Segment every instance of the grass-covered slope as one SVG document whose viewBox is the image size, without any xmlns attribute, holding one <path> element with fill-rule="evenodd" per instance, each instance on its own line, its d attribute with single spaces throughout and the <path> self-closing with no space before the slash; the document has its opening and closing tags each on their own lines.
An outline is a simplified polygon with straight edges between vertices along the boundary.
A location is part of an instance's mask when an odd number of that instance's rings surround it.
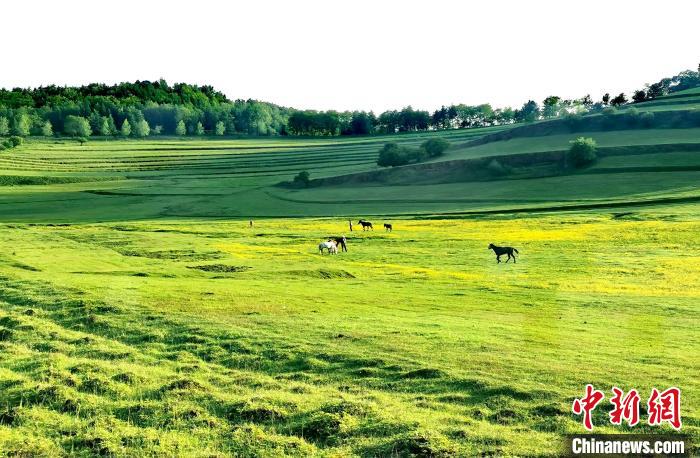
<svg viewBox="0 0 700 458">
<path fill-rule="evenodd" d="M 570 403 L 589 382 L 606 391 L 615 385 L 647 392 L 653 387 L 680 386 L 683 390 L 683 431 L 697 439 L 700 422 L 697 371 L 700 231 L 695 207 L 670 207 L 652 212 L 461 221 L 449 220 L 393 220 L 395 233 L 348 233 L 342 220 L 260 220 L 252 230 L 243 222 L 153 222 L 57 226 L 9 224 L 0 225 L 0 445 L 3 455 L 45 456 L 144 455 L 175 456 L 390 456 L 557 455 L 563 434 L 583 431 L 580 420 L 570 414 Z M 315 244 L 327 235 L 346 232 L 350 251 L 334 257 L 317 255 Z M 522 255 L 517 264 L 497 265 L 487 246 L 490 242 L 515 244 Z M 607 404 L 595 411 L 596 431 L 615 433 L 621 428 L 606 426 Z M 633 432 L 653 432 L 666 430 L 638 425 Z"/>
<path fill-rule="evenodd" d="M 696 455 L 700 424 L 698 407 L 699 243 L 700 127 L 629 128 L 613 130 L 547 131 L 534 124 L 529 135 L 499 135 L 503 127 L 380 137 L 193 140 L 163 138 L 135 141 L 32 140 L 20 148 L 0 153 L 0 456 L 230 456 L 389 456 L 558 455 L 563 434 L 583 431 L 580 420 L 569 413 L 572 400 L 590 382 L 603 391 L 617 385 L 647 395 L 651 387 L 680 386 L 683 391 L 683 432 L 691 435 L 691 453 Z M 395 141 L 414 147 L 432 136 L 445 136 L 453 145 L 442 158 L 386 172 L 376 167 L 377 152 L 385 142 Z M 561 173 L 555 162 L 574 137 L 592 136 L 600 145 L 598 161 L 586 169 Z M 319 257 L 316 245 L 330 235 L 348 235 L 350 253 Z M 348 232 L 349 217 L 394 223 L 394 232 Z M 607 403 L 594 412 L 598 433 L 668 431 L 641 425 L 631 430 L 607 425 Z M 488 243 L 515 245 L 521 254 L 517 264 L 496 265 Z M 327 182 L 305 189 L 277 186 L 303 170 Z M 556 158 L 548 170 L 526 163 L 530 155 Z M 496 174 L 477 168 L 499 160 L 505 172 Z M 382 179 L 346 180 L 337 177 L 374 175 Z"/>
<path fill-rule="evenodd" d="M 700 172 L 700 128 L 669 129 L 634 129 L 618 131 L 580 132 L 473 143 L 473 139 L 493 131 L 497 128 L 381 137 L 327 139 L 255 139 L 186 141 L 166 138 L 146 141 L 94 141 L 82 147 L 69 140 L 55 142 L 35 141 L 0 157 L 0 205 L 3 221 L 74 222 L 114 221 L 161 217 L 204 217 L 237 218 L 277 216 L 313 216 L 371 214 L 407 214 L 523 208 L 523 202 L 537 206 L 557 206 L 563 202 L 596 203 L 603 201 L 628 202 L 693 194 Z M 378 151 L 386 141 L 397 141 L 413 147 L 435 135 L 447 137 L 453 145 L 442 158 L 428 163 L 382 170 L 375 164 Z M 578 136 L 591 136 L 599 143 L 601 159 L 595 167 L 580 171 L 562 170 L 559 164 L 570 141 Z M 301 170 L 308 170 L 319 185 L 306 189 L 288 189 L 276 184 L 289 180 Z M 529 160 L 536 157 L 550 158 L 544 163 Z"/>
</svg>

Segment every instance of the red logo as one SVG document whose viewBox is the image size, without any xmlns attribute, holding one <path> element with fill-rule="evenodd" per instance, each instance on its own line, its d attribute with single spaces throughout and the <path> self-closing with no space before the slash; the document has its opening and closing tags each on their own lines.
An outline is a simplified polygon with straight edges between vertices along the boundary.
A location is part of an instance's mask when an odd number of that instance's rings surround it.
<svg viewBox="0 0 700 458">
<path fill-rule="evenodd" d="M 600 401 L 605 397 L 602 391 L 595 390 L 591 384 L 586 385 L 586 394 L 583 398 L 574 400 L 572 408 L 574 414 L 579 415 L 583 412 L 584 416 L 583 423 L 585 428 L 589 430 L 593 430 L 591 415 L 592 417 L 592 412 Z"/>
<path fill-rule="evenodd" d="M 648 401 L 648 410 L 649 414 L 648 425 L 660 425 L 664 422 L 668 422 L 674 429 L 679 430 L 682 424 L 680 417 L 680 399 L 681 393 L 679 388 L 672 387 L 660 393 L 656 388 L 652 389 L 651 395 Z"/>
<path fill-rule="evenodd" d="M 661 393 L 654 387 L 647 403 L 648 409 L 648 424 L 653 426 L 667 423 L 677 430 L 681 428 L 682 423 L 680 410 L 681 396 L 681 390 L 675 387 L 671 387 Z M 612 387 L 613 396 L 610 401 L 613 407 L 609 414 L 610 424 L 620 425 L 625 421 L 631 427 L 636 426 L 640 420 L 640 395 L 636 389 L 631 389 L 627 394 L 617 387 Z M 583 414 L 583 425 L 589 431 L 593 429 L 592 412 L 605 397 L 603 392 L 595 389 L 592 384 L 587 384 L 584 397 L 575 399 L 572 406 L 573 413 L 577 415 Z"/>
<path fill-rule="evenodd" d="M 628 394 L 623 397 L 624 392 L 617 387 L 613 387 L 612 391 L 614 395 L 611 401 L 614 407 L 612 411 L 609 414 L 611 424 L 620 425 L 624 419 L 630 426 L 634 426 L 639 423 L 639 412 L 640 398 L 636 389 L 630 390 Z"/>
</svg>

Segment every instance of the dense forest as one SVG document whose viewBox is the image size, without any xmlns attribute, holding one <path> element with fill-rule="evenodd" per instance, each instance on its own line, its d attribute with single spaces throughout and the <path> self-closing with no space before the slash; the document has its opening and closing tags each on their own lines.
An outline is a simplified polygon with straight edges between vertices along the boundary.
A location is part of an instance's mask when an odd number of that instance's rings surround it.
<svg viewBox="0 0 700 458">
<path fill-rule="evenodd" d="M 643 102 L 673 92 L 700 85 L 700 68 L 696 71 L 687 70 L 633 92 L 631 100 L 623 93 L 616 96 L 605 94 L 597 103 L 588 95 L 574 101 L 551 96 L 539 103 L 530 99 L 519 108 L 494 108 L 489 104 L 443 106 L 432 113 L 407 107 L 378 114 L 364 111 L 347 112 L 300 110 L 254 100 L 231 100 L 210 86 L 201 86 L 179 83 L 171 86 L 165 81 L 139 81 L 114 85 L 94 84 L 78 87 L 48 86 L 30 89 L 0 89 L 0 136 L 40 136 L 65 135 L 78 137 L 101 136 L 142 137 L 157 135 L 248 135 L 261 136 L 284 135 L 310 135 L 314 136 L 353 135 L 477 127 L 526 122 L 602 110 L 606 107 Z"/>
</svg>

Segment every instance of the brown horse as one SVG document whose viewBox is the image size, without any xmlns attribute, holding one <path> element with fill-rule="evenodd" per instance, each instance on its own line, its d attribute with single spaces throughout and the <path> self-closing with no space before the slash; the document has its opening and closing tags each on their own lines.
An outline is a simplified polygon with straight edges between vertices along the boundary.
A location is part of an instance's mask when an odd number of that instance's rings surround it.
<svg viewBox="0 0 700 458">
<path fill-rule="evenodd" d="M 370 222 L 362 219 L 358 221 L 358 224 L 362 225 L 363 231 L 370 229 L 373 230 L 373 227 L 371 222 Z"/>
</svg>

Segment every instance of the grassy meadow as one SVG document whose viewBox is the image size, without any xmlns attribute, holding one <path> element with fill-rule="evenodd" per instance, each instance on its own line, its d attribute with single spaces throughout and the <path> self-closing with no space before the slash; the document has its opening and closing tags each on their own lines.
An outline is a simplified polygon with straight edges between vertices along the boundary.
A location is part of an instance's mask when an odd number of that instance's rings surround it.
<svg viewBox="0 0 700 458">
<path fill-rule="evenodd" d="M 700 280 L 700 225 L 694 208 L 669 209 L 623 215 L 577 214 L 467 220 L 393 220 L 395 232 L 349 232 L 349 253 L 319 257 L 315 244 L 327 235 L 344 232 L 346 221 L 330 219 L 259 220 L 252 230 L 245 222 L 144 221 L 115 224 L 44 225 L 10 224 L 1 225 L 0 292 L 0 385 L 0 449 L 26 455 L 97 454 L 295 456 L 520 455 L 557 454 L 562 434 L 582 431 L 581 421 L 570 414 L 570 404 L 588 382 L 606 390 L 615 385 L 647 392 L 654 386 L 682 386 L 684 431 L 697 437 L 700 430 L 697 368 Z M 522 255 L 517 264 L 496 264 L 487 243 L 515 240 Z M 605 420 L 606 406 L 596 412 L 600 431 L 616 432 Z M 643 425 L 634 431 L 656 431 Z"/>
<path fill-rule="evenodd" d="M 630 130 L 560 134 L 471 144 L 475 140 L 504 127 L 367 137 L 94 140 L 82 146 L 69 139 L 30 139 L 24 146 L 0 153 L 0 456 L 555 456 L 561 452 L 563 434 L 584 432 L 580 418 L 571 415 L 571 403 L 591 382 L 609 396 L 612 386 L 640 390 L 643 408 L 651 388 L 681 387 L 683 428 L 700 454 L 699 334 L 700 318 L 700 128 Z M 277 186 L 304 169 L 316 178 L 376 171 L 377 151 L 389 140 L 414 147 L 433 135 L 445 136 L 453 146 L 437 162 L 566 149 L 573 138 L 588 135 L 609 151 L 588 169 L 534 178 L 495 177 L 485 181 L 433 182 L 417 185 L 369 182 L 299 189 Z M 609 426 L 607 400 L 595 412 L 596 432 L 669 432 L 667 428 Z M 347 235 L 350 252 L 320 257 L 316 246 L 329 235 Z M 513 245 L 522 253 L 516 264 L 497 264 L 487 244 Z M 372 219 L 376 230 L 348 232 L 348 220 Z M 381 222 L 392 222 L 395 232 L 381 231 Z"/>
</svg>

